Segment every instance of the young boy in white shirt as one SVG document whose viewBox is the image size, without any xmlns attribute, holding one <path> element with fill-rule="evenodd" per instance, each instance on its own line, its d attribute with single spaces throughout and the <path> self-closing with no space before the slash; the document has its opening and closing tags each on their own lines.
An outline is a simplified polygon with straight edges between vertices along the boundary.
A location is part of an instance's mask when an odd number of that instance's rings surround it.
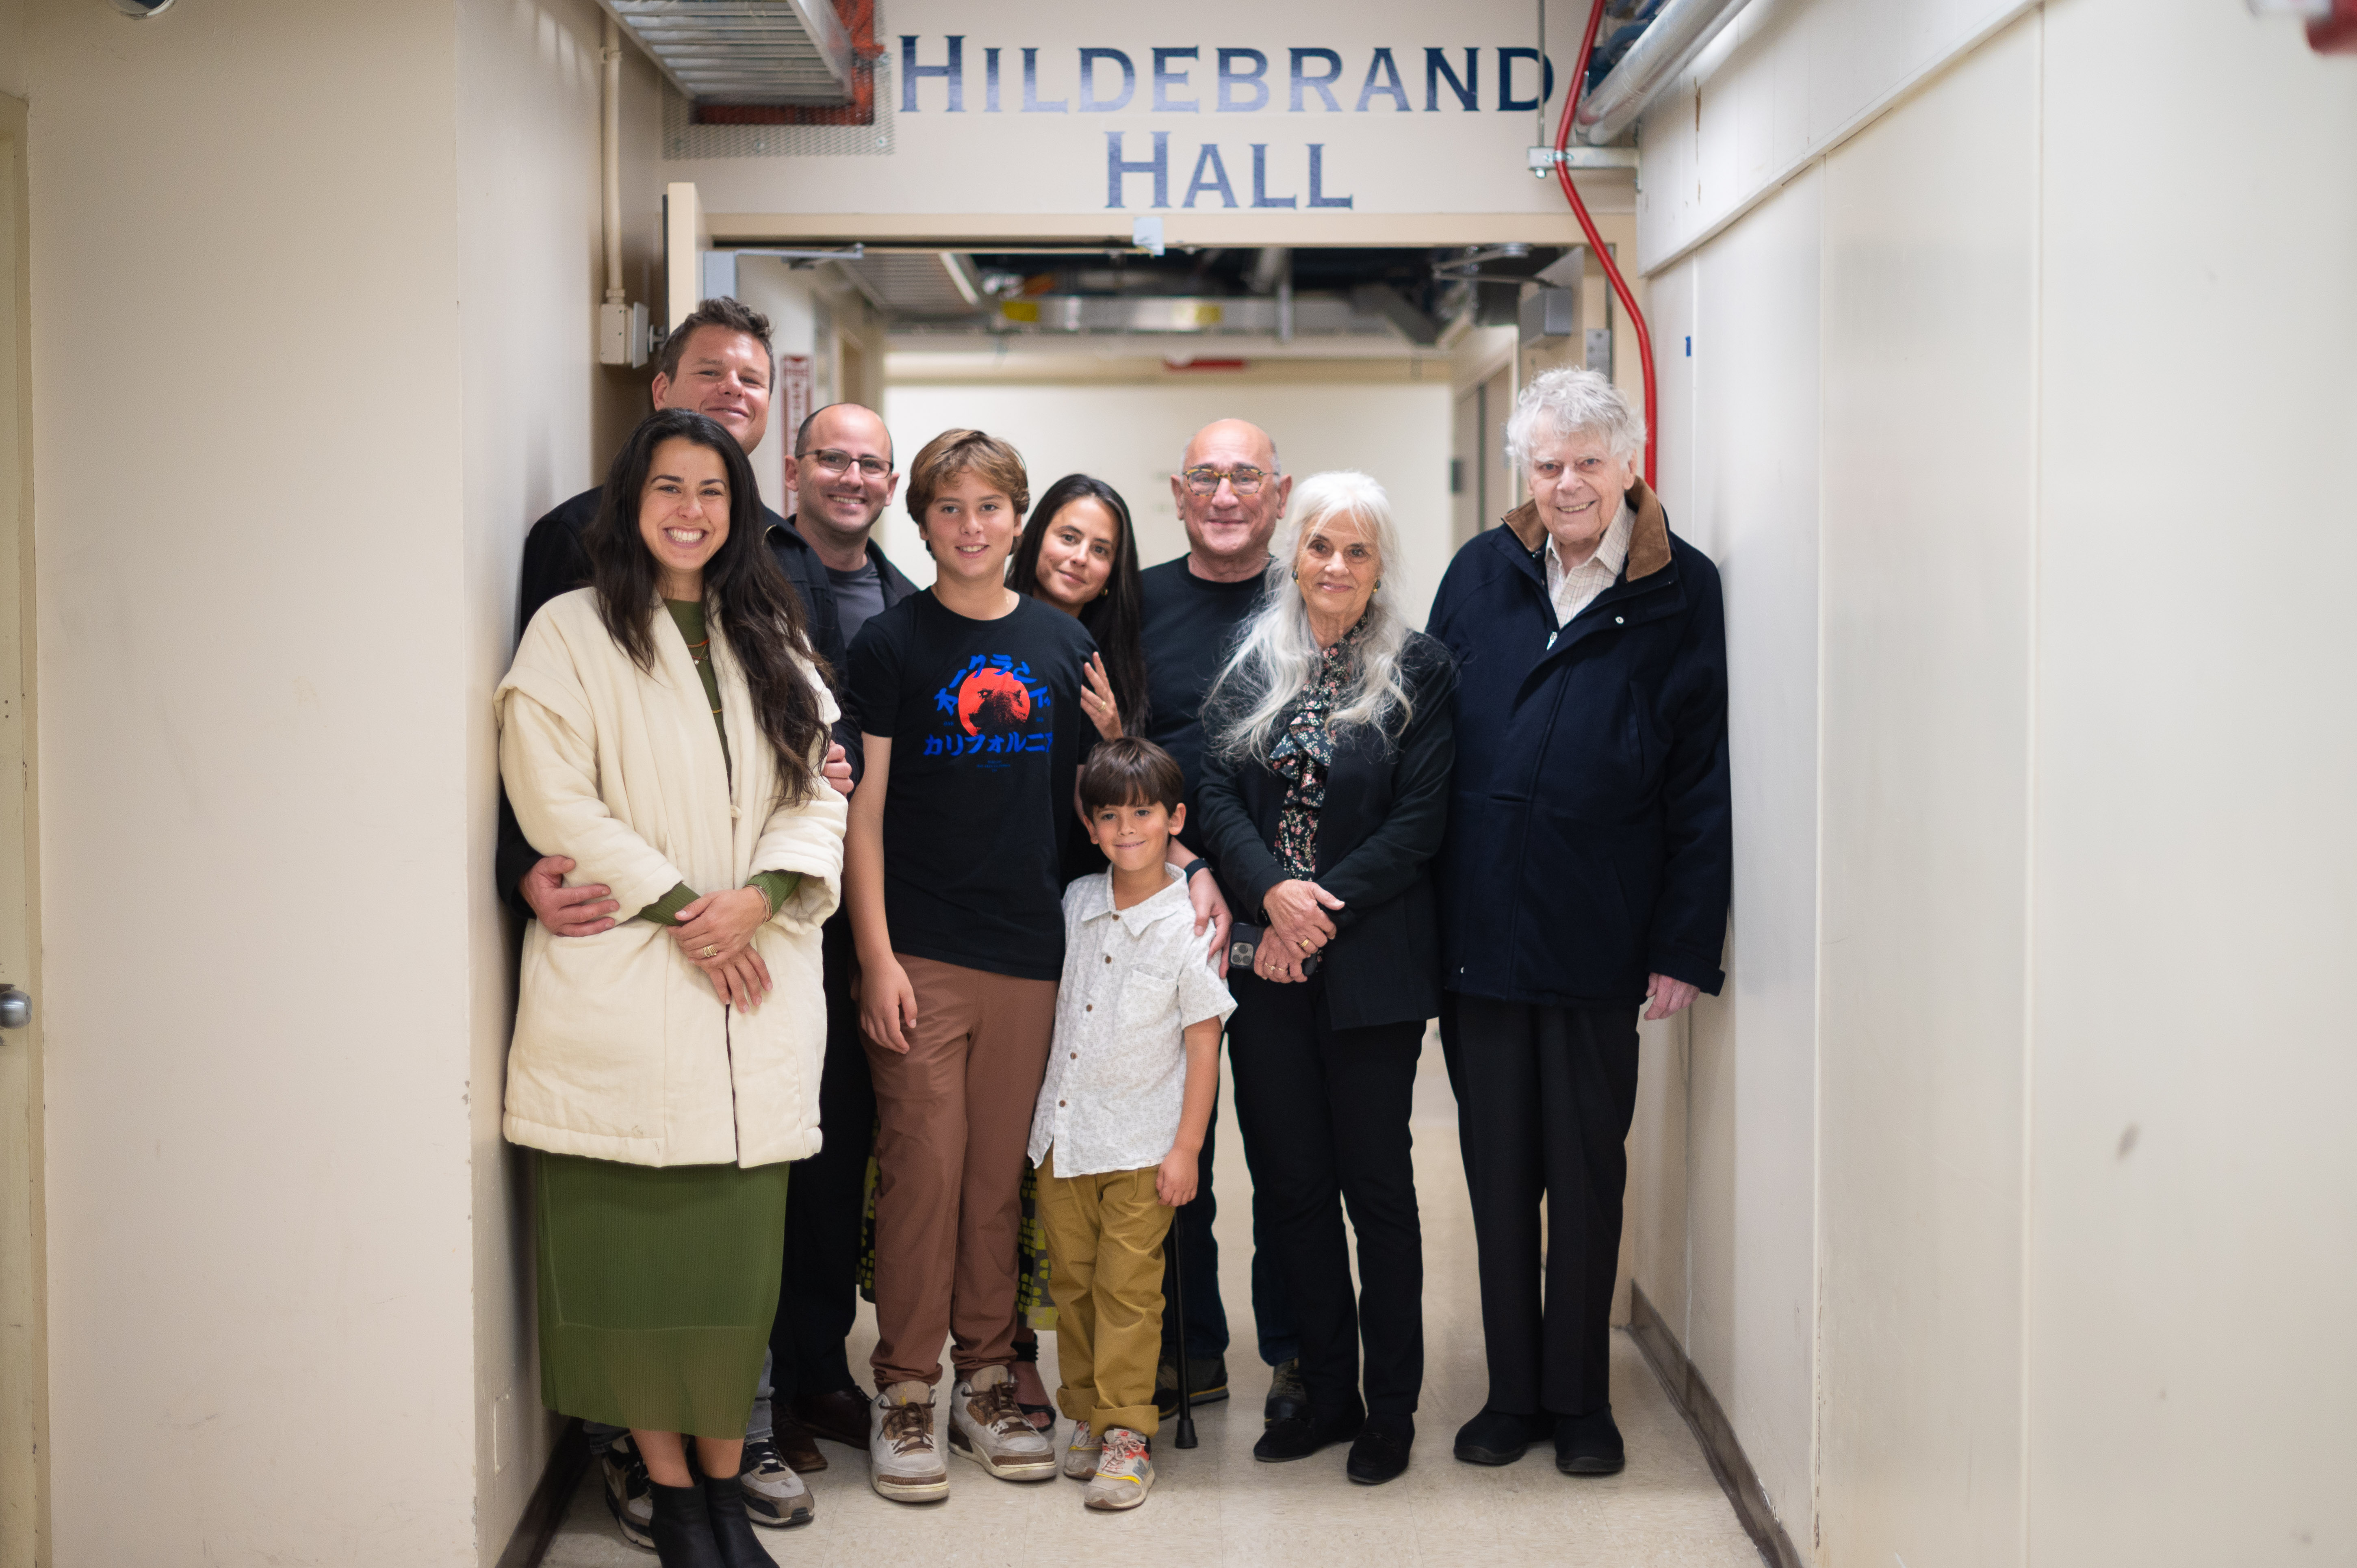
<svg viewBox="0 0 2357 1568">
<path fill-rule="evenodd" d="M 1149 1444 L 1158 1423 L 1153 1394 L 1163 1319 L 1163 1242 L 1176 1208 L 1196 1196 L 1197 1161 L 1212 1112 L 1221 1028 L 1235 1005 L 1196 935 L 1184 875 L 1165 864 L 1169 840 L 1185 823 L 1180 766 L 1153 743 L 1125 736 L 1100 743 L 1080 771 L 1077 793 L 1091 839 L 1111 862 L 1105 875 L 1081 877 L 1064 894 L 1066 950 L 1048 1069 L 1035 1110 L 1028 1155 L 1039 1171 L 1038 1199 L 1058 1312 L 1059 1406 L 1075 1423 L 1062 1473 L 1088 1483 L 1084 1502 L 1090 1509 L 1124 1510 L 1142 1504 L 1154 1481 Z"/>
</svg>

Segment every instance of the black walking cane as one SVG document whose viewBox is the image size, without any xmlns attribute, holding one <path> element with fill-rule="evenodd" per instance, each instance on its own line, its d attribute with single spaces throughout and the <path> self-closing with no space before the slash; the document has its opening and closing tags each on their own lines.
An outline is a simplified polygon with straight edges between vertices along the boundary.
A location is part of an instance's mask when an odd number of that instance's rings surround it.
<svg viewBox="0 0 2357 1568">
<path fill-rule="evenodd" d="M 1186 1332 L 1187 1323 L 1184 1302 L 1183 1252 L 1178 1235 L 1178 1210 L 1174 1210 L 1173 1221 L 1168 1233 L 1175 1310 L 1178 1324 L 1175 1359 L 1177 1368 L 1178 1413 L 1173 1446 L 1184 1450 L 1199 1446 L 1191 1410 L 1190 1373 Z"/>
</svg>

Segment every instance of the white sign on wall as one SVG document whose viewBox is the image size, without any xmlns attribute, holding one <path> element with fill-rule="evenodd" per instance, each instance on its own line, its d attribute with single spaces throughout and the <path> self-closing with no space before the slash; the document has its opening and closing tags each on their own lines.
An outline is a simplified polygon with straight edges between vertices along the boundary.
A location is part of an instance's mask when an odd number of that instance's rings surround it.
<svg viewBox="0 0 2357 1568">
<path fill-rule="evenodd" d="M 1544 55 L 1530 0 L 1490 0 L 1437 7 L 1424 4 L 1152 6 L 1067 0 L 987 8 L 954 0 L 894 0 L 879 25 L 874 137 L 829 136 L 830 152 L 802 152 L 789 132 L 763 156 L 740 136 L 731 156 L 683 157 L 675 142 L 665 176 L 695 181 L 713 213 L 1085 215 L 1121 231 L 1138 214 L 1208 220 L 1324 220 L 1355 214 L 1562 213 L 1555 182 L 1533 177 L 1524 153 L 1552 124 L 1587 8 L 1576 0 L 1549 0 Z"/>
</svg>

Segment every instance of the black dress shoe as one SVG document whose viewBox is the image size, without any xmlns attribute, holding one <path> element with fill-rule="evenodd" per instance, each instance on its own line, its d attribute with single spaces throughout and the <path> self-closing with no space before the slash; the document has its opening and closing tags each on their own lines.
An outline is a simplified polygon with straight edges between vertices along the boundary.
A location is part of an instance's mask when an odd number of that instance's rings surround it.
<svg viewBox="0 0 2357 1568">
<path fill-rule="evenodd" d="M 865 1452 L 870 1438 L 870 1400 L 856 1386 L 815 1394 L 797 1393 L 791 1403 L 791 1415 L 814 1435 L 843 1443 Z"/>
<path fill-rule="evenodd" d="M 805 1475 L 827 1469 L 829 1462 L 818 1447 L 813 1434 L 800 1421 L 783 1411 L 773 1411 L 773 1440 L 781 1458 L 795 1473 Z"/>
<path fill-rule="evenodd" d="M 1554 1427 L 1552 1419 L 1544 1415 L 1523 1414 L 1486 1408 L 1459 1429 L 1454 1442 L 1453 1455 L 1458 1461 L 1485 1466 L 1501 1466 L 1514 1463 L 1523 1456 L 1530 1444 L 1545 1437 Z"/>
<path fill-rule="evenodd" d="M 662 1568 L 731 1568 L 726 1559 L 720 1555 L 707 1506 L 707 1494 L 703 1484 L 676 1488 L 650 1481 L 652 1513 L 651 1532 Z"/>
<path fill-rule="evenodd" d="M 1307 1391 L 1301 1376 L 1299 1358 L 1296 1357 L 1281 1362 L 1273 1369 L 1271 1386 L 1264 1405 L 1265 1424 L 1294 1417 L 1308 1417 L 1311 1409 Z"/>
<path fill-rule="evenodd" d="M 1352 1413 L 1346 1417 L 1291 1417 L 1270 1423 L 1252 1452 L 1256 1461 L 1275 1463 L 1305 1458 L 1331 1444 L 1356 1437 L 1363 1423 L 1363 1414 Z"/>
<path fill-rule="evenodd" d="M 712 1536 L 718 1553 L 717 1561 L 726 1568 L 777 1568 L 775 1561 L 757 1539 L 747 1513 L 740 1478 L 706 1478 L 705 1487 Z"/>
<path fill-rule="evenodd" d="M 1558 1417 L 1555 1425 L 1556 1468 L 1565 1475 L 1598 1476 L 1616 1474 L 1625 1467 L 1625 1452 L 1621 1435 L 1608 1407 L 1587 1414 Z"/>
<path fill-rule="evenodd" d="M 1365 1485 L 1378 1485 L 1395 1479 L 1407 1469 L 1415 1426 L 1411 1417 L 1372 1415 L 1367 1418 L 1350 1452 L 1345 1470 L 1351 1482 Z"/>
</svg>

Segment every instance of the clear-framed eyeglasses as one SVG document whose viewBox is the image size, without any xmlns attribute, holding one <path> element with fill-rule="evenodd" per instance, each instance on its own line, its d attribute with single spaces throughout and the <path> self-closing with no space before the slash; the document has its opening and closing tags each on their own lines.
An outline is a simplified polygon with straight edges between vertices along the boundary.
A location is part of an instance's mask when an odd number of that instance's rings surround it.
<svg viewBox="0 0 2357 1568">
<path fill-rule="evenodd" d="M 1185 470 L 1183 476 L 1191 493 L 1200 496 L 1215 495 L 1223 478 L 1239 497 L 1247 497 L 1257 494 L 1269 477 L 1264 470 L 1249 466 L 1238 466 L 1225 470 L 1200 465 Z"/>
<path fill-rule="evenodd" d="M 873 479 L 890 472 L 890 464 L 885 459 L 870 455 L 855 456 L 840 449 L 817 449 L 801 455 L 801 460 L 815 465 L 823 472 L 840 475 L 856 465 L 863 477 Z"/>
</svg>

